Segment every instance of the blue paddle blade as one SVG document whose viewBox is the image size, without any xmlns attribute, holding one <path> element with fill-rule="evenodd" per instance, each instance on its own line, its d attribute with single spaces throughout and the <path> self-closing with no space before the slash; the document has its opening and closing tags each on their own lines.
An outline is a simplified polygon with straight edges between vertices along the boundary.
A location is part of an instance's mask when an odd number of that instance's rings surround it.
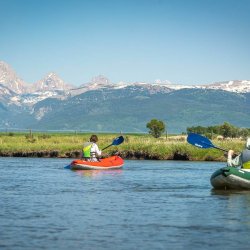
<svg viewBox="0 0 250 250">
<path fill-rule="evenodd" d="M 114 139 L 112 145 L 117 145 L 121 144 L 124 140 L 124 137 L 123 136 L 119 136 L 121 137 L 116 137 L 118 138 Z"/>
<path fill-rule="evenodd" d="M 63 168 L 65 169 L 71 169 L 71 165 L 68 165 Z"/>
<path fill-rule="evenodd" d="M 112 144 L 109 145 L 102 149 L 103 150 L 104 150 L 109 147 L 113 145 L 117 145 L 121 144 L 124 140 L 123 136 L 118 136 L 120 137 L 115 138 L 112 143 Z"/>
<path fill-rule="evenodd" d="M 216 148 L 209 139 L 205 137 L 198 134 L 193 133 L 189 133 L 187 139 L 188 143 L 189 143 L 197 147 L 202 148 Z"/>
</svg>

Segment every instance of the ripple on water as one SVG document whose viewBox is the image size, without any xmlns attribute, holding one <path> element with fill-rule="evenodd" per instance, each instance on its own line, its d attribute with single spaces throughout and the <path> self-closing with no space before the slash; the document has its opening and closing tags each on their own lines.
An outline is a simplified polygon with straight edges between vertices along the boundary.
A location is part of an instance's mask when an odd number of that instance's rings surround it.
<svg viewBox="0 0 250 250">
<path fill-rule="evenodd" d="M 202 163 L 163 161 L 125 161 L 124 169 L 117 171 L 71 171 L 63 168 L 69 163 L 69 159 L 0 158 L 1 173 L 0 178 L 0 198 L 1 202 L 0 213 L 0 247 L 4 249 L 111 249 L 119 250 L 128 249 L 225 249 L 248 249 L 248 237 L 250 226 L 250 192 L 228 192 L 212 190 L 209 181 L 211 175 L 222 163 Z"/>
</svg>

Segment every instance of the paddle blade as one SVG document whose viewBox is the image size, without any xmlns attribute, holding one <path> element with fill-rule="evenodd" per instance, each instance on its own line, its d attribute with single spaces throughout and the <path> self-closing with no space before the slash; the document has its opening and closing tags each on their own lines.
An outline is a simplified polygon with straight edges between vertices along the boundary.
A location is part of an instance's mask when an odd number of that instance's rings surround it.
<svg viewBox="0 0 250 250">
<path fill-rule="evenodd" d="M 120 137 L 115 138 L 113 141 L 112 145 L 118 145 L 122 143 L 123 143 L 124 139 L 124 137 L 122 136 L 118 136 Z"/>
<path fill-rule="evenodd" d="M 215 147 L 209 139 L 205 137 L 198 134 L 193 133 L 189 133 L 187 139 L 188 143 L 192 144 L 193 145 L 200 148 L 215 148 Z"/>
<path fill-rule="evenodd" d="M 111 146 L 116 145 L 117 145 L 121 144 L 124 140 L 123 136 L 118 136 L 120 137 L 115 138 L 112 143 L 113 144 L 111 144 L 101 150 L 104 150 Z"/>
</svg>

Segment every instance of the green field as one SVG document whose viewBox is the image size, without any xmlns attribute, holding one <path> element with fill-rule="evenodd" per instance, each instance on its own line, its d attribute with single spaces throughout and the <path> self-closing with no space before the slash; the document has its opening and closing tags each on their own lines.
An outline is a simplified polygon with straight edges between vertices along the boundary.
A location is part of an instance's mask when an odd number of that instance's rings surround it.
<svg viewBox="0 0 250 250">
<path fill-rule="evenodd" d="M 123 134 L 125 142 L 118 146 L 112 146 L 103 151 L 103 157 L 117 153 L 125 159 L 143 159 L 166 160 L 182 160 L 205 161 L 226 161 L 226 159 L 223 152 L 216 149 L 199 149 L 187 143 L 184 136 L 171 136 L 159 138 L 157 139 L 147 134 Z M 74 133 L 68 134 L 36 133 L 32 134 L 16 133 L 0 133 L 0 156 L 38 157 L 58 157 L 79 158 L 81 153 L 81 149 L 84 142 L 88 141 L 91 134 L 78 134 Z M 214 145 L 227 149 L 232 149 L 239 153 L 244 146 L 245 141 L 233 139 L 235 140 L 219 141 L 213 140 Z M 113 139 L 120 135 L 118 134 L 97 134 L 99 139 L 98 144 L 100 149 L 101 149 L 112 143 Z"/>
</svg>

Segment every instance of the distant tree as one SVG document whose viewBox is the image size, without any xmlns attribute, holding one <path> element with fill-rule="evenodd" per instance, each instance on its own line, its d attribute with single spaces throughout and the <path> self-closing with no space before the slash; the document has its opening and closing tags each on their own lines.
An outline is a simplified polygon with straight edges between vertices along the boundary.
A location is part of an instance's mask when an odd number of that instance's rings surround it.
<svg viewBox="0 0 250 250">
<path fill-rule="evenodd" d="M 150 133 L 153 137 L 158 138 L 163 134 L 165 130 L 165 126 L 164 122 L 156 119 L 153 119 L 149 122 L 148 122 L 146 126 L 149 130 L 149 135 Z"/>
<path fill-rule="evenodd" d="M 241 129 L 240 130 L 239 135 L 243 137 L 243 138 L 247 138 L 250 134 L 249 130 L 245 128 Z"/>
<path fill-rule="evenodd" d="M 187 129 L 187 133 L 191 133 L 192 131 L 192 133 L 203 134 L 207 133 L 207 128 L 205 127 L 199 126 L 193 127 L 195 126 L 191 127 L 188 127 Z"/>
<path fill-rule="evenodd" d="M 235 134 L 235 130 L 234 126 L 227 122 L 224 122 L 224 124 L 220 126 L 221 134 L 222 135 L 226 138 L 227 137 L 236 137 L 234 136 Z"/>
</svg>

